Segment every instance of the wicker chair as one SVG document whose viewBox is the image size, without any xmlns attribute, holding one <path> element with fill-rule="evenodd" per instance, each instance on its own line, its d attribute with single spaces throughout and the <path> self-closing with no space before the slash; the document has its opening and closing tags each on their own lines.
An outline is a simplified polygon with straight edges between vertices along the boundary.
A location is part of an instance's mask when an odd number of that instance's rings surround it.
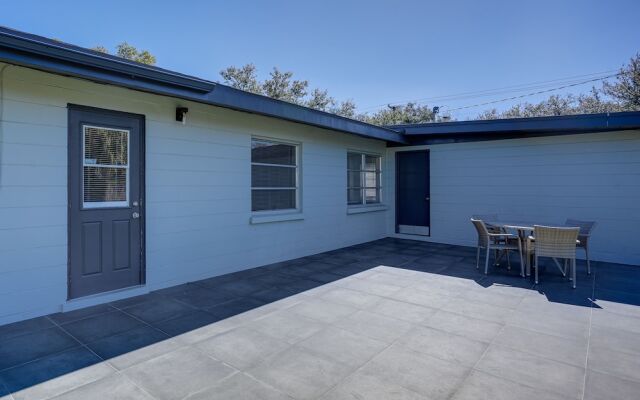
<svg viewBox="0 0 640 400">
<path fill-rule="evenodd" d="M 587 271 L 589 275 L 591 273 L 589 252 L 588 245 L 589 239 L 592 232 L 595 227 L 596 222 L 592 221 L 584 221 L 572 219 L 567 219 L 564 225 L 571 227 L 580 227 L 580 232 L 578 236 L 579 243 L 576 247 L 584 249 L 586 258 L 587 266 Z"/>
<path fill-rule="evenodd" d="M 476 220 L 480 220 L 484 222 L 487 229 L 490 233 L 502 233 L 506 232 L 505 230 L 501 229 L 490 224 L 490 222 L 495 222 L 499 220 L 498 215 L 496 214 L 475 214 L 471 217 Z"/>
<path fill-rule="evenodd" d="M 489 256 L 492 250 L 499 251 L 506 251 L 508 267 L 510 270 L 510 265 L 509 250 L 519 250 L 521 261 L 521 275 L 524 276 L 524 266 L 522 262 L 522 254 L 520 242 L 519 240 L 513 241 L 508 239 L 518 238 L 513 234 L 501 232 L 490 232 L 485 224 L 482 220 L 472 218 L 471 221 L 475 228 L 478 234 L 478 238 L 476 264 L 476 268 L 479 269 L 480 249 L 486 249 L 485 264 L 485 268 L 484 273 L 488 275 Z"/>
<path fill-rule="evenodd" d="M 564 259 L 570 261 L 572 287 L 576 288 L 576 252 L 577 240 L 580 230 L 578 227 L 550 227 L 534 225 L 534 236 L 530 238 L 533 242 L 535 277 L 535 283 L 538 284 L 539 266 L 538 262 L 540 257 L 548 257 L 552 258 L 564 276 L 566 275 L 566 270 L 562 268 L 556 259 Z"/>
</svg>

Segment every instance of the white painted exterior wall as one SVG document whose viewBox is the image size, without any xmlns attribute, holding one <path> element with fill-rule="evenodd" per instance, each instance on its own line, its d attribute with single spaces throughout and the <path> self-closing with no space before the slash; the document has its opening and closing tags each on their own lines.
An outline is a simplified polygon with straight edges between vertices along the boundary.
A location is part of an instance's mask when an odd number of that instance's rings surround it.
<svg viewBox="0 0 640 400">
<path fill-rule="evenodd" d="M 530 221 L 559 225 L 569 218 L 598 221 L 590 245 L 592 259 L 638 265 L 640 258 L 640 131 L 615 132 L 448 144 L 414 147 L 410 150 L 429 148 L 430 152 L 431 186 L 431 236 L 423 239 L 435 242 L 474 246 L 477 236 L 469 219 L 472 214 L 497 213 L 501 220 Z M 407 148 L 389 148 L 387 155 L 387 193 L 395 189 L 395 153 Z M 388 230 L 391 236 L 395 231 L 395 213 L 389 212 L 387 216 Z M 388 196 L 390 209 L 394 209 L 395 196 Z M 583 252 L 579 251 L 578 256 L 583 257 Z"/>
<path fill-rule="evenodd" d="M 9 65 L 3 74 L 0 150 L 0 324 L 59 311 L 67 302 L 67 104 L 71 103 L 146 115 L 146 213 L 147 289 L 151 290 L 386 237 L 386 211 L 348 215 L 346 200 L 346 167 L 347 149 L 384 154 L 387 147 L 384 142 L 288 122 L 60 76 Z M 251 210 L 250 147 L 252 135 L 294 141 L 301 144 L 301 175 L 303 220 L 250 225 Z M 174 121 L 177 105 L 189 107 L 188 123 L 184 126 Z"/>
</svg>

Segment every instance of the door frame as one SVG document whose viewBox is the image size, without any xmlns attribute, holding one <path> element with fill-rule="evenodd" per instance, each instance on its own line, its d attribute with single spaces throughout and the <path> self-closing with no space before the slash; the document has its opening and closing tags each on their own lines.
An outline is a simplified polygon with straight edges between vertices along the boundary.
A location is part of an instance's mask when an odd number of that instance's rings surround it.
<svg viewBox="0 0 640 400">
<path fill-rule="evenodd" d="M 72 300 L 76 300 L 79 298 L 71 298 L 71 286 L 70 282 L 71 274 L 71 231 L 72 223 L 71 218 L 72 196 L 72 169 L 75 163 L 73 151 L 71 144 L 72 142 L 73 128 L 69 122 L 71 112 L 76 111 L 84 111 L 108 115 L 133 119 L 137 119 L 140 125 L 140 142 L 138 158 L 139 166 L 140 204 L 140 216 L 139 220 L 140 228 L 140 285 L 146 285 L 146 185 L 145 181 L 146 169 L 146 162 L 145 158 L 146 150 L 146 120 L 144 114 L 139 114 L 68 103 L 67 108 L 67 199 L 67 301 Z M 97 293 L 98 296 L 103 293 Z"/>
<path fill-rule="evenodd" d="M 426 148 L 427 149 L 405 150 L 395 151 L 395 217 L 394 226 L 395 234 L 410 235 L 406 234 L 399 233 L 399 225 L 398 221 L 399 217 L 399 178 L 398 180 L 400 170 L 399 165 L 399 153 L 425 153 L 428 155 L 429 169 L 428 183 L 429 195 L 431 198 L 431 187 L 430 168 L 431 164 L 430 149 Z M 428 235 L 411 235 L 409 236 L 426 237 L 430 237 L 432 232 L 431 225 L 431 200 L 429 200 L 429 211 L 429 231 Z"/>
</svg>

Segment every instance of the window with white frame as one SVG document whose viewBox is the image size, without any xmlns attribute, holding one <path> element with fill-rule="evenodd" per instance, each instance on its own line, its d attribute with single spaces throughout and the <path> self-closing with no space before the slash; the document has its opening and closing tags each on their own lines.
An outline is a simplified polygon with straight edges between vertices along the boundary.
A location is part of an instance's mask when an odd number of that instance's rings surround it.
<svg viewBox="0 0 640 400">
<path fill-rule="evenodd" d="M 129 130 L 83 125 L 83 208 L 120 207 L 127 207 L 129 203 Z"/>
<path fill-rule="evenodd" d="M 299 175 L 298 156 L 299 146 L 294 144 L 259 138 L 252 138 L 251 153 L 252 211 L 294 210 L 298 208 L 299 199 Z"/>
<path fill-rule="evenodd" d="M 348 152 L 347 157 L 347 193 L 348 205 L 361 205 L 381 203 L 381 157 L 377 155 L 353 152 Z"/>
</svg>

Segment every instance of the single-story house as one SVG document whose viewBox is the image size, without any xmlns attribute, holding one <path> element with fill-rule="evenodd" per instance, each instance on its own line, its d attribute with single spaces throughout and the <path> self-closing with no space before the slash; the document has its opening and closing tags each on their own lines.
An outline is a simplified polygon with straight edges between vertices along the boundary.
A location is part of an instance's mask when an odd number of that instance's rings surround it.
<svg viewBox="0 0 640 400">
<path fill-rule="evenodd" d="M 381 127 L 249 93 L 195 77 L 137 63 L 30 34 L 0 28 L 0 324 L 111 301 L 187 282 L 391 236 L 473 246 L 476 238 L 468 217 L 476 213 L 498 213 L 501 217 L 561 223 L 570 216 L 599 222 L 592 240 L 592 259 L 640 265 L 640 112 L 489 121 L 454 122 Z"/>
</svg>

